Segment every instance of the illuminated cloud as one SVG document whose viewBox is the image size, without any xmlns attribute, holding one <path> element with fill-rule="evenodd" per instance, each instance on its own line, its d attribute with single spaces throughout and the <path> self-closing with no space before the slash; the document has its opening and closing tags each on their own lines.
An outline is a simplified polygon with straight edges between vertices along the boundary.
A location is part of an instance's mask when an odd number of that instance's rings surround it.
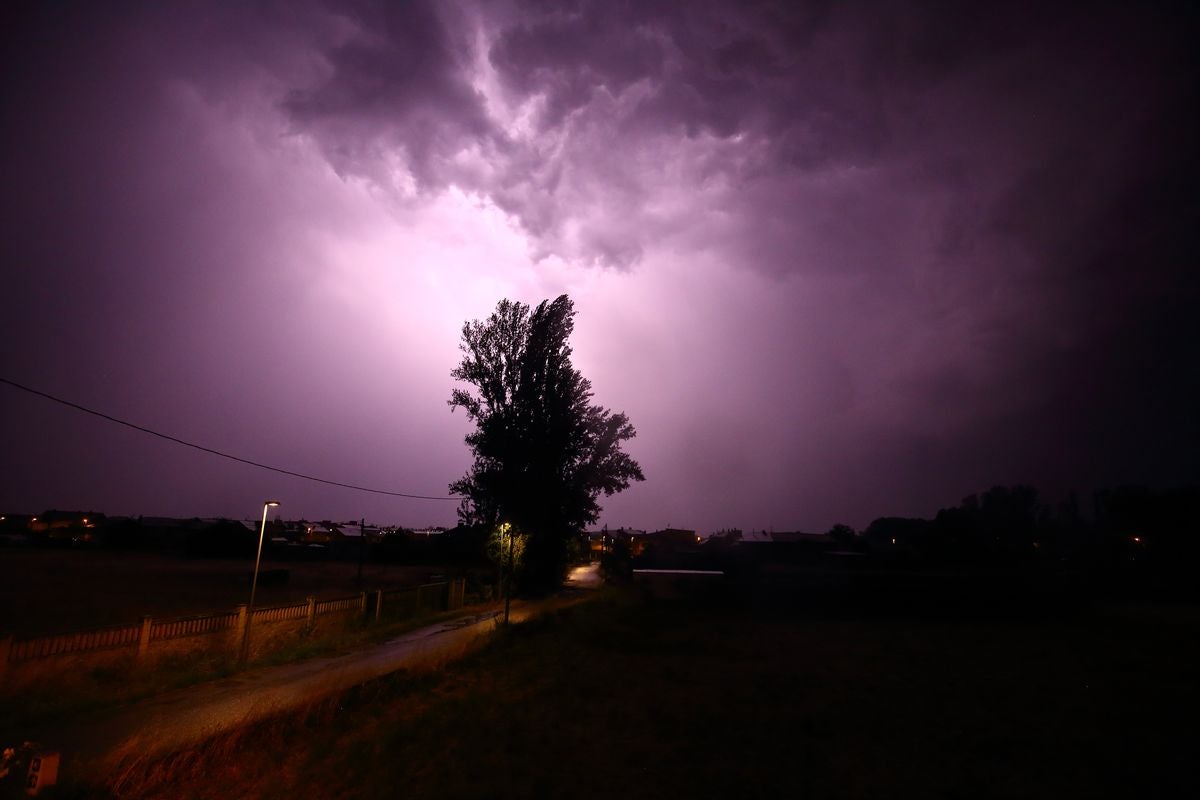
<svg viewBox="0 0 1200 800">
<path fill-rule="evenodd" d="M 818 528 L 887 513 L 926 513 L 995 482 L 1036 481 L 1053 490 L 1118 481 L 1198 481 L 1194 218 L 1196 73 L 1189 21 L 1170 9 L 760 3 L 312 3 L 30 7 L 9 17 L 2 136 L 7 236 L 4 342 L 30 342 L 7 355 L 4 368 L 31 384 L 247 455 L 357 482 L 435 493 L 465 469 L 464 422 L 445 408 L 461 322 L 486 315 L 501 296 L 532 302 L 569 291 L 579 307 L 576 354 L 601 403 L 628 411 L 640 434 L 631 446 L 649 479 L 607 503 L 612 524 Z M 416 524 L 453 522 L 453 506 L 402 505 L 238 474 L 4 395 L 0 440 L 8 452 L 43 453 L 2 489 L 0 504 L 37 512 L 43 506 L 233 515 L 269 494 L 292 494 L 289 510 L 314 517 L 367 516 Z M 49 454 L 68 439 L 91 444 L 65 469 Z M 122 470 L 108 468 L 112 451 L 130 453 Z"/>
</svg>

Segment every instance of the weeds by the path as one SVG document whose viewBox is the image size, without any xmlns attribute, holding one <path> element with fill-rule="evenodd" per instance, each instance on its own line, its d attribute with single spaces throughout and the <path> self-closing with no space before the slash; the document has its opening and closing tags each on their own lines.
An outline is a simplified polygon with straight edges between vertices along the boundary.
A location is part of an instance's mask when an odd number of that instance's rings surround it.
<svg viewBox="0 0 1200 800">
<path fill-rule="evenodd" d="M 1139 616 L 1087 613 L 1042 617 L 940 618 L 735 606 L 684 599 L 648 601 L 636 594 L 613 594 L 598 602 L 571 608 L 502 632 L 488 649 L 437 674 L 392 676 L 283 719 L 267 722 L 119 777 L 110 788 L 116 797 L 175 798 L 609 797 L 896 796 L 949 797 L 1176 796 L 1194 785 L 1187 734 L 1200 706 L 1193 669 L 1200 656 L 1197 624 L 1163 626 Z"/>
</svg>

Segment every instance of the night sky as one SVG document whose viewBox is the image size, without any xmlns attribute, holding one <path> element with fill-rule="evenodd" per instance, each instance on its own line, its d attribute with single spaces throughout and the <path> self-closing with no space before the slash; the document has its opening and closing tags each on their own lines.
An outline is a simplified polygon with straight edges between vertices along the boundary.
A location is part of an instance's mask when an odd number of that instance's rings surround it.
<svg viewBox="0 0 1200 800">
<path fill-rule="evenodd" d="M 1199 158 L 1197 26 L 1187 4 L 487 2 L 47 3 L 2 10 L 0 376 L 160 431 L 291 470 L 396 491 L 441 496 L 470 463 L 465 416 L 447 408 L 463 321 L 485 317 L 502 297 L 533 303 L 567 292 L 576 301 L 575 364 L 594 384 L 596 402 L 628 413 L 639 434 L 628 446 L 648 478 L 604 503 L 608 526 L 824 530 L 837 521 L 861 527 L 878 515 L 926 515 L 997 483 L 1033 482 L 1048 496 L 1129 482 L 1165 486 L 1200 481 Z M 283 516 L 423 525 L 454 524 L 456 503 L 388 498 L 308 483 L 189 451 L 0 385 L 0 513 L 87 508 L 115 514 L 256 517 L 264 498 L 278 496 Z"/>
</svg>

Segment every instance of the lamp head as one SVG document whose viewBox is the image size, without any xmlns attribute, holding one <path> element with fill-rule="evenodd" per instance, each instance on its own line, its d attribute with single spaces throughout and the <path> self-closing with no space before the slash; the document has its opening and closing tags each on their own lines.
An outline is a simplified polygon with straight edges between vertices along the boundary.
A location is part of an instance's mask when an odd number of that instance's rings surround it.
<svg viewBox="0 0 1200 800">
<path fill-rule="evenodd" d="M 268 500 L 263 504 L 267 507 L 276 507 L 280 506 L 280 502 L 277 500 Z"/>
</svg>

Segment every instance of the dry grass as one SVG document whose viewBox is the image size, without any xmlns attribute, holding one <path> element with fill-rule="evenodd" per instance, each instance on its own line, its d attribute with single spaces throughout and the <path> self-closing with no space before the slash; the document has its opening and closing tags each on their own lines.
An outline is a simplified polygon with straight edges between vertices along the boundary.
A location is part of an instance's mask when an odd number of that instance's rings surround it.
<svg viewBox="0 0 1200 800">
<path fill-rule="evenodd" d="M 50 731 L 82 715 L 101 713 L 105 709 L 129 704 L 166 692 L 230 676 L 242 668 L 230 651 L 169 655 L 146 666 L 136 664 L 126 650 L 110 660 L 97 664 L 94 653 L 50 659 L 56 670 L 54 678 L 18 687 L 0 687 L 0 746 L 17 743 L 41 732 Z M 344 652 L 398 636 L 405 632 L 462 613 L 454 611 L 420 615 L 377 625 L 350 624 L 343 626 L 327 626 L 312 630 L 305 636 L 271 650 L 248 664 L 251 668 L 283 665 Z"/>
<path fill-rule="evenodd" d="M 568 610 L 508 631 L 484 652 L 435 675 L 401 676 L 374 683 L 291 718 L 265 723 L 156 765 L 141 765 L 112 783 L 112 796 L 139 798 L 623 797 L 727 796 L 944 797 L 1195 796 L 1189 732 L 1200 705 L 1193 665 L 1200 662 L 1200 621 L 1195 611 L 1167 621 L 1125 609 L 1118 615 L 1102 609 L 1045 616 L 881 614 L 790 605 L 742 608 L 690 599 L 648 601 L 628 594 Z"/>
</svg>

